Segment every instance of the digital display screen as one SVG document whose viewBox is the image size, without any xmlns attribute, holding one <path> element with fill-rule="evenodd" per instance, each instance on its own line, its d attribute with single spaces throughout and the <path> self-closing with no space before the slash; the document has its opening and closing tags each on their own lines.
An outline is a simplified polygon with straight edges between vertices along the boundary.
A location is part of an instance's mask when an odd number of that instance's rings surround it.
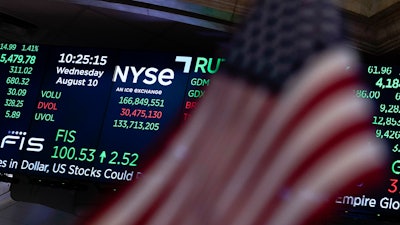
<svg viewBox="0 0 400 225">
<path fill-rule="evenodd" d="M 1 98 L 0 111 L 0 173 L 35 175 L 39 177 L 46 177 L 106 182 L 124 182 L 133 180 L 142 174 L 142 158 L 146 153 L 162 135 L 167 135 L 170 127 L 187 120 L 210 82 L 210 78 L 216 73 L 224 62 L 223 58 L 183 55 L 165 52 L 138 52 L 122 50 L 63 47 L 12 43 L 0 43 L 0 94 Z"/>
<path fill-rule="evenodd" d="M 223 58 L 179 54 L 168 52 L 115 50 L 115 49 L 81 48 L 13 43 L 0 43 L 0 94 L 1 98 L 0 111 L 0 173 L 31 175 L 42 178 L 61 179 L 107 183 L 128 182 L 136 179 L 143 174 L 143 159 L 162 136 L 168 135 L 170 128 L 187 120 L 204 94 L 212 76 L 216 74 L 225 61 Z M 389 147 L 389 161 L 385 169 L 384 182 L 370 188 L 362 182 L 357 184 L 356 193 L 340 193 L 333 204 L 351 218 L 381 219 L 396 218 L 400 208 L 400 67 L 390 65 L 368 64 L 364 67 L 364 76 L 368 84 L 364 90 L 354 90 L 354 96 L 373 103 L 375 110 L 371 118 L 371 123 L 375 129 L 376 138 L 387 140 Z"/>
<path fill-rule="evenodd" d="M 386 64 L 363 64 L 363 76 L 367 84 L 366 88 L 361 90 L 354 90 L 355 96 L 364 100 L 371 102 L 374 106 L 374 112 L 370 119 L 375 131 L 375 137 L 388 143 L 388 149 L 382 149 L 382 154 L 388 155 L 388 161 L 384 168 L 384 172 L 379 179 L 379 183 L 367 184 L 361 181 L 355 185 L 356 194 L 345 193 L 338 196 L 335 201 L 336 208 L 343 210 L 351 217 L 359 219 L 392 220 L 398 217 L 400 209 L 400 185 L 399 181 L 400 175 L 400 91 L 400 67 Z"/>
</svg>

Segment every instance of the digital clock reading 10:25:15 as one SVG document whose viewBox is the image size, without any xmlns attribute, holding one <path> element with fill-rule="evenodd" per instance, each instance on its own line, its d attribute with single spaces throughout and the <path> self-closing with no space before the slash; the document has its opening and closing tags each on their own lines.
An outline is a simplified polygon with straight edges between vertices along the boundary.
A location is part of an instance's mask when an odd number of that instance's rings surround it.
<svg viewBox="0 0 400 225">
<path fill-rule="evenodd" d="M 100 65 L 102 66 L 107 64 L 107 62 L 108 56 L 95 55 L 79 54 L 76 55 L 72 54 L 61 53 L 60 56 L 60 60 L 59 58 L 58 63 L 76 64 L 89 65 Z"/>
</svg>

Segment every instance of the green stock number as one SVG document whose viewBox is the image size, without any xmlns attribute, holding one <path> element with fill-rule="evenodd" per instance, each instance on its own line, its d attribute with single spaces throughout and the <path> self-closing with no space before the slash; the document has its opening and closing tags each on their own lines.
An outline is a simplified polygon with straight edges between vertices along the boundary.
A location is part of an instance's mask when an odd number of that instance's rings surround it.
<svg viewBox="0 0 400 225">
<path fill-rule="evenodd" d="M 82 148 L 78 150 L 74 147 L 62 146 L 53 146 L 54 152 L 51 158 L 58 159 L 62 159 L 89 162 L 93 162 L 96 158 L 95 154 L 97 149 L 87 148 Z M 106 163 L 110 165 L 134 166 L 137 166 L 136 162 L 139 158 L 139 153 L 134 153 L 126 152 L 120 153 L 117 151 L 112 151 L 108 156 L 106 151 L 102 151 L 98 158 L 100 163 Z"/>
</svg>

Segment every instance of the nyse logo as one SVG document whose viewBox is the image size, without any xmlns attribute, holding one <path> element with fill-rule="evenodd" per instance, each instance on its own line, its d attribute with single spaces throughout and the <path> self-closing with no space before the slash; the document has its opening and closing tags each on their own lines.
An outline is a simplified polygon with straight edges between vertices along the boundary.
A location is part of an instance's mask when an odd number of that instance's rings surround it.
<svg viewBox="0 0 400 225">
<path fill-rule="evenodd" d="M 115 68 L 112 80 L 114 82 L 116 82 L 118 77 L 125 84 L 130 74 L 132 77 L 132 83 L 138 83 L 139 77 L 141 78 L 143 83 L 147 85 L 152 85 L 157 82 L 163 86 L 169 86 L 172 82 L 174 78 L 174 70 L 167 68 L 160 70 L 154 67 L 146 68 L 148 67 L 142 67 L 138 70 L 135 66 L 127 66 L 123 69 L 118 64 Z M 144 79 L 142 75 L 142 74 L 144 74 Z"/>
<path fill-rule="evenodd" d="M 24 148 L 28 151 L 39 152 L 43 150 L 43 143 L 45 139 L 43 138 L 32 137 L 28 138 L 26 137 L 27 133 L 28 132 L 16 131 L 9 131 L 7 136 L 3 137 L 3 138 L 0 145 L 0 149 L 2 149 L 6 147 L 6 145 L 16 145 L 18 146 L 18 150 L 23 150 Z"/>
</svg>

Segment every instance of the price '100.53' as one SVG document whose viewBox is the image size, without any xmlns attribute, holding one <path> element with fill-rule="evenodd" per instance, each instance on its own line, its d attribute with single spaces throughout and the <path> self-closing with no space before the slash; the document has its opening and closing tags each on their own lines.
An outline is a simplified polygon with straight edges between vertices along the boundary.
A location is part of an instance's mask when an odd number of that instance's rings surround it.
<svg viewBox="0 0 400 225">
<path fill-rule="evenodd" d="M 88 148 L 82 148 L 79 150 L 72 146 L 71 147 L 63 146 L 53 146 L 54 152 L 51 158 L 60 159 L 73 160 L 80 161 L 93 162 L 97 158 L 100 163 L 106 163 L 112 165 L 133 166 L 137 166 L 136 162 L 139 158 L 139 154 L 135 153 L 125 152 L 120 154 L 118 151 L 111 151 L 108 156 L 107 151 L 103 151 L 96 157 L 96 149 Z"/>
</svg>

